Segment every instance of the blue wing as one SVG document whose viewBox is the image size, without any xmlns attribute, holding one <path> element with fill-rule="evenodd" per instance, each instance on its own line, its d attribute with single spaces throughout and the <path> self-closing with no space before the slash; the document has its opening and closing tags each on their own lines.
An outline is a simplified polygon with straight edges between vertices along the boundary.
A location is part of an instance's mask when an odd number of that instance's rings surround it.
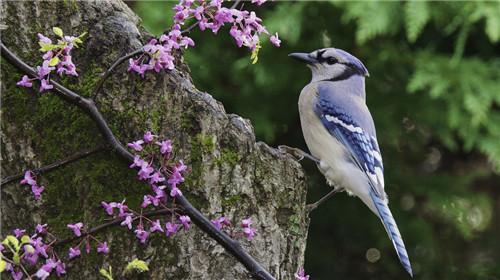
<svg viewBox="0 0 500 280">
<path fill-rule="evenodd" d="M 406 271 L 412 276 L 412 268 L 400 233 L 388 205 L 384 190 L 383 165 L 379 147 L 376 138 L 373 121 L 369 112 L 364 104 L 362 106 L 354 100 L 346 97 L 344 92 L 337 92 L 330 85 L 318 85 L 318 98 L 314 109 L 316 114 L 320 119 L 322 123 L 329 133 L 345 146 L 351 157 L 353 162 L 362 170 L 363 170 L 369 179 L 370 187 L 370 195 L 379 216 L 393 244 L 399 259 Z M 352 118 L 356 115 L 356 119 Z"/>
<path fill-rule="evenodd" d="M 362 170 L 363 170 L 369 179 L 371 187 L 380 198 L 385 198 L 383 170 L 383 164 L 381 155 L 378 144 L 376 139 L 373 121 L 368 111 L 363 111 L 352 104 L 346 103 L 340 104 L 339 100 L 345 100 L 346 98 L 335 100 L 335 93 L 333 93 L 331 87 L 319 85 L 318 88 L 318 98 L 315 108 L 315 112 L 328 132 L 343 144 L 350 154 L 354 163 Z M 358 119 L 351 117 L 355 113 Z"/>
</svg>

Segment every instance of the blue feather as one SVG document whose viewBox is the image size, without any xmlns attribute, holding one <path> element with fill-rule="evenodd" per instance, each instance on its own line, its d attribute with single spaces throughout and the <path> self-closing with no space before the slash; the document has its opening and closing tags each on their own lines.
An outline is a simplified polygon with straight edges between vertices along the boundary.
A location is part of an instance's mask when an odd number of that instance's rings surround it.
<svg viewBox="0 0 500 280">
<path fill-rule="evenodd" d="M 388 202 L 383 200 L 370 190 L 370 195 L 373 201 L 378 212 L 380 218 L 393 244 L 399 259 L 401 263 L 407 272 L 413 277 L 412 269 L 410 261 L 403 241 L 396 223 L 388 206 Z"/>
</svg>

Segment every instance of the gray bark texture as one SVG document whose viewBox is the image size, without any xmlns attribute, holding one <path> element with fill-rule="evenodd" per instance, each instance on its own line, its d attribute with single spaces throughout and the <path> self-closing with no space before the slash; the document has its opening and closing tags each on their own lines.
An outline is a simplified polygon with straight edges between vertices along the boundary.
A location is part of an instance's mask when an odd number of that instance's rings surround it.
<svg viewBox="0 0 500 280">
<path fill-rule="evenodd" d="M 146 79 L 126 72 L 128 62 L 123 64 L 106 83 L 95 102 L 122 143 L 138 140 L 147 129 L 174 141 L 177 159 L 184 159 L 188 166 L 187 181 L 180 187 L 186 197 L 210 219 L 224 215 L 236 223 L 249 216 L 253 218 L 258 234 L 253 241 L 238 239 L 244 248 L 278 279 L 293 279 L 293 275 L 303 263 L 309 221 L 305 208 L 306 186 L 304 172 L 298 162 L 261 142 L 256 142 L 251 122 L 236 115 L 226 114 L 222 105 L 208 94 L 199 91 L 193 86 L 188 68 L 182 61 L 182 55 L 178 54 L 176 70 L 158 74 L 147 73 Z M 115 59 L 141 47 L 150 35 L 140 26 L 140 19 L 121 1 L 106 1 L 78 2 L 68 1 L 45 2 L 1 1 L 2 24 L 8 27 L 2 33 L 2 42 L 31 66 L 40 65 L 42 60 L 38 45 L 37 33 L 52 34 L 52 27 L 59 26 L 68 35 L 88 33 L 81 48 L 73 50 L 73 59 L 80 75 L 76 78 L 61 78 L 60 83 L 84 96 L 90 95 L 101 73 L 111 65 Z M 6 237 L 15 227 L 27 228 L 32 232 L 36 223 L 49 223 L 50 231 L 62 238 L 72 236 L 65 224 L 81 221 L 90 227 L 100 224 L 106 217 L 100 205 L 100 201 L 120 201 L 126 197 L 129 206 L 138 209 L 143 196 L 150 188 L 136 179 L 135 171 L 108 150 L 38 177 L 46 189 L 40 202 L 34 201 L 27 187 L 16 182 L 3 187 L 1 199 L 1 236 Z M 36 89 L 24 89 L 14 85 L 23 74 L 4 60 L 1 66 L 2 113 L 1 168 L 3 177 L 46 165 L 85 149 L 90 149 L 104 143 L 94 123 L 80 110 L 50 93 L 39 94 Z M 98 269 L 112 265 L 116 279 L 122 279 L 121 272 L 127 262 L 137 257 L 148 262 L 151 270 L 137 279 L 249 279 L 247 271 L 218 244 L 194 226 L 190 231 L 168 238 L 161 234 L 152 234 L 147 245 L 140 245 L 133 233 L 122 227 L 115 227 L 99 234 L 98 238 L 109 241 L 111 252 L 108 256 L 94 253 L 68 262 L 67 279 L 100 279 Z M 65 259 L 69 245 L 62 250 Z"/>
</svg>

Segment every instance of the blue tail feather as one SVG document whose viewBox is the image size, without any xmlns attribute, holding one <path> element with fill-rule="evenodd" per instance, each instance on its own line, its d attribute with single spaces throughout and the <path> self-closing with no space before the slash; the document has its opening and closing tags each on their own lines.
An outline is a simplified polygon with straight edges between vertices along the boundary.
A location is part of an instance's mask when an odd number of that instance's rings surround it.
<svg viewBox="0 0 500 280">
<path fill-rule="evenodd" d="M 370 190 L 370 195 L 373 201 L 378 212 L 380 218 L 393 244 L 399 259 L 401 263 L 407 272 L 413 277 L 412 269 L 406 249 L 399 231 L 395 221 L 389 208 L 387 202 L 383 200 Z"/>
</svg>

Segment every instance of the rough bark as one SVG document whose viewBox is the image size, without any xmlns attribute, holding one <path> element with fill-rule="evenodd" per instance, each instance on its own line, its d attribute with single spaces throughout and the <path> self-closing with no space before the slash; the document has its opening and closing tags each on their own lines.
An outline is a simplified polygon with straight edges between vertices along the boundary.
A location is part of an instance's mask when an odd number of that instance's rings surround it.
<svg viewBox="0 0 500 280">
<path fill-rule="evenodd" d="M 302 263 L 306 242 L 308 221 L 304 205 L 306 190 L 304 173 L 297 162 L 262 143 L 256 143 L 251 123 L 239 116 L 226 114 L 222 105 L 206 93 L 198 91 L 192 84 L 187 67 L 179 54 L 177 70 L 159 74 L 148 74 L 145 80 L 126 72 L 126 65 L 122 65 L 106 84 L 96 101 L 116 135 L 124 142 L 136 139 L 147 129 L 174 140 L 178 158 L 184 158 L 190 168 L 186 183 L 182 187 L 184 193 L 207 217 L 214 218 L 223 215 L 236 221 L 250 215 L 256 222 L 258 234 L 252 242 L 241 240 L 242 245 L 278 279 L 291 279 L 293 274 Z M 44 2 L 6 2 L 1 3 L 2 23 L 8 27 L 2 33 L 2 42 L 32 66 L 40 64 L 41 60 L 36 37 L 37 32 L 50 33 L 53 26 L 60 26 L 68 34 L 89 33 L 82 48 L 75 50 L 73 55 L 80 74 L 79 78 L 62 78 L 63 84 L 85 96 L 89 96 L 101 73 L 118 57 L 139 48 L 149 35 L 139 26 L 140 19 L 121 1 L 76 2 L 70 1 Z M 136 180 L 134 171 L 110 152 L 103 152 L 42 176 L 41 181 L 47 187 L 43 200 L 35 203 L 30 197 L 27 190 L 15 183 L 2 188 L 1 207 L 2 237 L 16 227 L 33 228 L 36 223 L 49 222 L 53 231 L 63 237 L 71 235 L 65 225 L 70 222 L 81 221 L 94 226 L 105 216 L 99 206 L 100 201 L 120 200 L 126 198 L 130 206 L 137 206 L 148 187 Z M 3 60 L 1 82 L 2 98 L 2 177 L 18 173 L 26 169 L 37 168 L 80 151 L 104 144 L 94 123 L 79 110 L 49 93 L 41 95 L 35 91 L 18 88 L 15 84 L 22 74 Z M 98 268 L 110 264 L 118 274 L 127 262 L 136 257 L 147 260 L 151 270 L 145 279 L 249 279 L 245 268 L 225 252 L 223 248 L 197 228 L 169 239 L 157 235 L 145 246 L 140 246 L 131 233 L 121 228 L 115 228 L 99 236 L 110 241 L 112 253 L 107 256 L 93 254 L 69 263 L 69 279 L 98 279 Z"/>
</svg>

